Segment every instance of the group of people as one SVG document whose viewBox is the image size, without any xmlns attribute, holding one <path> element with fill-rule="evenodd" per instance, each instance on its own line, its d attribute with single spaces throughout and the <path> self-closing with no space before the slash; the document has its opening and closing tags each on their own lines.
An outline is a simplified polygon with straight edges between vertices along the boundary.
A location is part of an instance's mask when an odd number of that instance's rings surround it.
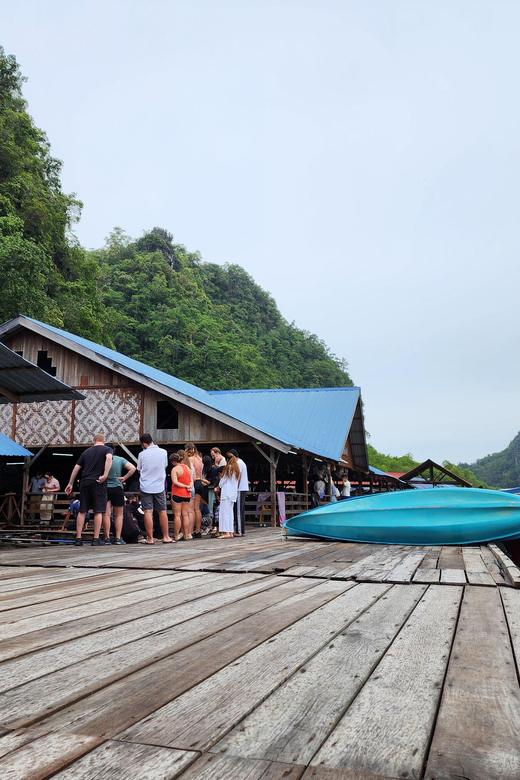
<svg viewBox="0 0 520 780">
<path fill-rule="evenodd" d="M 122 527 L 134 525 L 134 532 L 143 537 L 138 540 L 144 544 L 154 544 L 154 516 L 157 520 L 163 544 L 201 538 L 202 507 L 218 519 L 218 532 L 214 519 L 212 535 L 225 539 L 245 535 L 245 499 L 249 488 L 247 466 L 234 449 L 229 450 L 224 457 L 217 447 L 212 448 L 209 456 L 202 456 L 193 443 L 170 455 L 154 443 L 150 434 L 143 434 L 140 438 L 142 448 L 136 465 L 115 454 L 115 446 L 105 443 L 104 434 L 95 434 L 92 445 L 82 453 L 72 471 L 65 493 L 72 499 L 75 480 L 79 477 L 79 504 L 74 512 L 71 502 L 69 517 L 77 512 L 75 546 L 81 546 L 83 528 L 90 509 L 93 515 L 93 546 L 110 544 L 111 522 L 114 528 L 115 544 L 125 544 Z M 174 537 L 170 537 L 167 510 L 167 489 L 166 472 L 169 462 L 171 467 L 171 506 L 174 518 Z M 132 478 L 137 469 L 139 473 L 140 505 L 132 497 L 125 496 L 125 484 Z M 103 526 L 104 539 L 99 538 Z M 143 519 L 140 526 L 138 512 Z"/>
</svg>

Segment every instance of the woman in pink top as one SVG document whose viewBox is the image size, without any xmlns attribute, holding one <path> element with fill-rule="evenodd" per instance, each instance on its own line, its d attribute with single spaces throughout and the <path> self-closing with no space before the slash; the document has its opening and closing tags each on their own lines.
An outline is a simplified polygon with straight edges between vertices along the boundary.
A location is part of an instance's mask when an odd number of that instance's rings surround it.
<svg viewBox="0 0 520 780">
<path fill-rule="evenodd" d="M 184 458 L 184 451 L 170 454 L 170 461 L 173 467 L 171 473 L 172 488 L 171 493 L 171 505 L 174 516 L 174 535 L 175 541 L 179 541 L 183 538 L 190 538 L 190 525 L 189 504 L 191 496 L 191 489 L 193 484 L 190 468 L 183 462 Z"/>
</svg>

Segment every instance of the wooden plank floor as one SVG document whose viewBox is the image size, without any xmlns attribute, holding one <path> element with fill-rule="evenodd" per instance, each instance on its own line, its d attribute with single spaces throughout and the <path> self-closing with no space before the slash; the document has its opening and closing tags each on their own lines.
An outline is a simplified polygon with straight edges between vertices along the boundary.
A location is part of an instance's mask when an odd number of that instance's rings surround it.
<svg viewBox="0 0 520 780">
<path fill-rule="evenodd" d="M 517 780 L 520 775 L 520 590 L 514 586 L 520 576 L 502 552 L 491 546 L 433 548 L 353 544 L 283 538 L 279 530 L 261 529 L 230 541 L 208 539 L 171 545 L 82 548 L 56 547 L 0 550 L 0 779 L 9 780 L 56 778 L 60 780 L 174 780 L 444 780 Z"/>
</svg>

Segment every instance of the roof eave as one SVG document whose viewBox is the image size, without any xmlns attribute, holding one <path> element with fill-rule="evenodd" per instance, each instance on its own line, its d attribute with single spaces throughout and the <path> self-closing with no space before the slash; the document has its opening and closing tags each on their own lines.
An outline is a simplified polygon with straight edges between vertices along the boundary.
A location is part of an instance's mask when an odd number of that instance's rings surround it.
<svg viewBox="0 0 520 780">
<path fill-rule="evenodd" d="M 212 416 L 218 421 L 224 424 L 237 429 L 253 438 L 257 438 L 283 452 L 287 453 L 292 447 L 291 443 L 283 442 L 241 421 L 202 403 L 180 392 L 149 378 L 142 374 L 101 355 L 87 347 L 78 344 L 59 334 L 52 332 L 22 315 L 18 315 L 0 326 L 0 338 L 25 328 L 34 332 L 82 355 L 108 368 L 124 375 L 162 394 L 180 402 L 204 414 Z"/>
</svg>

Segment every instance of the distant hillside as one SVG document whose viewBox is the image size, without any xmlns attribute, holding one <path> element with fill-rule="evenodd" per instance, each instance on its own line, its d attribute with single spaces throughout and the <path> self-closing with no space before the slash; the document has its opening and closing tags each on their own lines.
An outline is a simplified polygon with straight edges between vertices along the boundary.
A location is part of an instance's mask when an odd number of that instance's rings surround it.
<svg viewBox="0 0 520 780">
<path fill-rule="evenodd" d="M 469 468 L 481 479 L 499 488 L 508 488 L 520 486 L 520 433 L 518 433 L 508 446 L 503 451 L 491 454 L 482 458 L 471 464 L 459 464 L 463 468 Z"/>
<path fill-rule="evenodd" d="M 370 465 L 383 471 L 393 473 L 408 472 L 420 463 L 414 460 L 413 456 L 409 453 L 403 456 L 397 456 L 385 455 L 377 451 L 371 444 L 367 445 Z M 469 467 L 460 465 L 458 466 L 445 459 L 440 465 L 471 483 L 473 487 L 490 487 L 486 483 L 473 472 Z"/>
<path fill-rule="evenodd" d="M 111 338 L 118 351 L 206 389 L 353 386 L 345 361 L 339 359 L 314 335 L 298 328 L 284 319 L 271 295 L 265 291 L 238 265 L 221 266 L 203 262 L 199 254 L 190 252 L 182 245 L 173 242 L 173 236 L 161 228 L 154 228 L 137 240 L 131 240 L 117 227 L 109 238 L 105 249 L 89 252 L 89 259 L 101 269 L 98 289 L 110 320 Z"/>
<path fill-rule="evenodd" d="M 13 55 L 7 55 L 0 46 L 0 276 L 3 285 L 0 300 L 0 323 L 22 313 L 118 350 L 127 355 L 206 389 L 352 386 L 345 361 L 336 357 L 318 337 L 285 321 L 271 295 L 265 291 L 238 265 L 220 266 L 203 262 L 198 253 L 189 252 L 163 228 L 154 228 L 134 241 L 116 227 L 103 249 L 87 253 L 71 232 L 80 215 L 82 204 L 74 195 L 63 194 L 60 176 L 62 163 L 51 155 L 49 141 L 30 116 L 21 90 L 25 80 Z"/>
</svg>

